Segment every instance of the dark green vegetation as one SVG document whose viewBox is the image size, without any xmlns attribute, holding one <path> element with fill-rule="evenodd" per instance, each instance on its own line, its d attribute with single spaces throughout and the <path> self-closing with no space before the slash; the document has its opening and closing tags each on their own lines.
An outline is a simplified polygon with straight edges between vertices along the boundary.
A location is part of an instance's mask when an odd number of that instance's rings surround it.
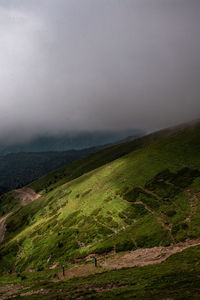
<svg viewBox="0 0 200 300">
<path fill-rule="evenodd" d="M 20 205 L 19 206 L 19 201 L 18 199 L 14 199 L 10 194 L 6 194 L 1 198 L 0 199 L 0 217 L 3 217 L 4 216 L 11 211 L 13 211 L 17 209 L 19 209 Z"/>
<path fill-rule="evenodd" d="M 25 273 L 30 269 L 36 272 L 46 271 L 55 263 L 60 264 L 73 262 L 78 258 L 83 258 L 92 253 L 108 253 L 115 248 L 117 252 L 161 245 L 165 246 L 188 239 L 200 237 L 200 209 L 199 204 L 200 182 L 200 123 L 191 126 L 178 128 L 171 130 L 166 130 L 131 142 L 118 145 L 105 149 L 74 162 L 45 176 L 29 185 L 33 189 L 43 196 L 25 207 L 19 207 L 6 219 L 7 229 L 3 243 L 0 247 L 0 267 L 2 274 L 12 269 L 20 273 Z M 192 260 L 199 261 L 199 248 L 195 248 L 170 258 L 167 262 L 160 265 L 113 272 L 93 276 L 90 280 L 95 287 L 96 282 L 102 287 L 104 281 L 117 282 L 125 286 L 120 288 L 119 294 L 117 289 L 103 292 L 102 297 L 108 298 L 115 295 L 121 295 L 131 298 L 136 293 L 138 299 L 143 299 L 146 294 L 157 300 L 165 290 L 170 296 L 170 287 L 172 292 L 176 291 L 179 297 L 179 290 L 186 293 L 189 284 L 191 290 L 187 293 L 199 293 L 199 264 L 193 266 Z M 78 285 L 73 280 L 68 283 L 59 283 L 58 285 L 69 287 Z M 5 209 L 5 205 L 4 196 L 1 201 L 1 209 Z M 80 283 L 86 284 L 90 279 L 80 279 Z M 133 276 L 132 283 L 127 283 Z M 51 288 L 55 288 L 53 282 Z"/>
<path fill-rule="evenodd" d="M 96 151 L 101 148 L 96 147 L 80 150 L 73 150 L 61 152 L 36 152 L 28 153 L 30 152 L 16 153 L 8 154 L 4 156 L 0 156 L 0 195 L 13 189 L 22 187 L 23 186 L 53 170 L 69 163 L 79 158 L 89 154 Z"/>
<path fill-rule="evenodd" d="M 73 161 L 97 151 L 115 143 L 125 137 L 128 140 L 132 140 L 144 134 L 142 131 L 136 130 L 131 131 L 119 132 L 109 132 L 83 133 L 55 138 L 51 137 L 47 138 L 41 138 L 29 143 L 4 147 L 0 145 L 0 195 L 16 188 L 19 188 L 46 174 L 51 171 L 61 167 Z M 66 149 L 76 149 L 74 150 L 62 151 Z M 127 138 L 130 133 L 132 135 Z M 7 153 L 7 155 L 1 155 Z"/>
</svg>

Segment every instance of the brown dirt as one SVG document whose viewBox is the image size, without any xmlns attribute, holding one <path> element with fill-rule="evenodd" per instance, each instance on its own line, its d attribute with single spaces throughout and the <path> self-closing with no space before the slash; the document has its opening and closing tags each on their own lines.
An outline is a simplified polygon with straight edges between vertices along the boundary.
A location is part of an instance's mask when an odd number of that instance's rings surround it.
<svg viewBox="0 0 200 300">
<path fill-rule="evenodd" d="M 190 209 L 191 215 L 190 217 L 196 214 L 198 209 L 198 205 L 200 198 L 200 194 L 199 192 L 194 194 L 190 191 L 190 189 L 189 189 L 187 190 L 186 191 L 186 192 L 189 197 L 190 205 Z"/>
<path fill-rule="evenodd" d="M 42 196 L 38 194 L 33 190 L 33 189 L 25 187 L 22 187 L 24 188 L 14 190 L 11 192 L 9 193 L 15 198 L 20 199 L 20 204 L 23 206 L 25 206 L 32 202 Z"/>
<path fill-rule="evenodd" d="M 76 277 L 84 277 L 88 276 L 92 274 L 101 273 L 109 270 L 126 268 L 130 267 L 139 266 L 143 266 L 162 263 L 164 261 L 169 257 L 174 254 L 182 251 L 193 246 L 200 245 L 200 238 L 192 240 L 189 240 L 172 245 L 168 247 L 161 247 L 163 246 L 158 247 L 139 249 L 132 251 L 124 253 L 120 253 L 103 258 L 99 256 L 98 263 L 98 267 L 95 267 L 94 264 L 89 264 L 76 266 L 65 270 L 65 277 L 60 271 L 57 275 L 57 279 L 53 281 L 67 280 Z M 96 256 L 98 255 L 92 254 Z"/>
<path fill-rule="evenodd" d="M 119 269 L 127 267 L 142 266 L 143 266 L 162 263 L 164 261 L 169 257 L 174 254 L 182 251 L 193 246 L 195 246 L 200 245 L 200 238 L 192 240 L 190 240 L 166 247 L 161 247 L 163 246 L 157 247 L 141 249 L 138 249 L 122 255 L 118 254 L 114 257 L 109 259 L 100 265 L 109 269 Z"/>
<path fill-rule="evenodd" d="M 7 218 L 9 214 L 5 215 L 4 217 L 0 218 L 0 245 L 3 241 L 6 230 L 6 226 L 5 221 L 6 223 L 6 218 Z"/>
<path fill-rule="evenodd" d="M 0 285 L 0 300 L 4 300 L 8 299 L 13 298 L 19 293 L 19 291 L 26 289 L 26 288 L 23 287 L 23 286 L 15 284 L 8 284 L 6 285 Z"/>
<path fill-rule="evenodd" d="M 54 263 L 49 269 L 52 269 L 50 270 L 54 269 L 58 267 L 58 263 Z"/>
<path fill-rule="evenodd" d="M 20 296 L 24 296 L 35 295 L 41 294 L 40 295 L 44 294 L 48 294 L 49 292 L 49 290 L 45 289 L 42 289 L 38 290 L 34 290 L 30 291 L 20 294 Z"/>
</svg>

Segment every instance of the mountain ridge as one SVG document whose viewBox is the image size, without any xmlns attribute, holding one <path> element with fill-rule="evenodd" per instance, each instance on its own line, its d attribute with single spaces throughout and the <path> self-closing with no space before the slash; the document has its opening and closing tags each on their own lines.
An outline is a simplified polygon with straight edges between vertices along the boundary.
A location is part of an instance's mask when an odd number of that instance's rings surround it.
<svg viewBox="0 0 200 300">
<path fill-rule="evenodd" d="M 80 150 L 94 147 L 99 146 L 103 146 L 107 144 L 114 143 L 127 137 L 127 136 L 131 136 L 135 138 L 145 134 L 144 130 L 136 129 L 126 129 L 128 130 L 112 131 L 96 131 L 74 132 L 63 134 L 52 136 L 54 135 L 43 135 L 35 138 L 29 141 L 18 143 L 10 143 L 8 141 L 6 146 L 6 139 L 4 143 L 0 141 L 0 155 L 4 155 L 9 153 L 30 152 L 44 152 L 59 151 Z"/>
</svg>

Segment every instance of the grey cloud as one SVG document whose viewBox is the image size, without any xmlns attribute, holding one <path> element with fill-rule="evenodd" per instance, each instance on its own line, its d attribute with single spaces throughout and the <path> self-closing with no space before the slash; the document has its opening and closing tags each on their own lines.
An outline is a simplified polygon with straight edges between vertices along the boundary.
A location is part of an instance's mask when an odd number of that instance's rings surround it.
<svg viewBox="0 0 200 300">
<path fill-rule="evenodd" d="M 0 140 L 13 139 L 28 139 L 43 133 L 50 133 L 55 134 L 75 130 L 115 130 L 138 127 L 154 130 L 194 119 L 199 118 L 200 108 L 199 94 L 200 62 L 199 56 L 200 50 L 200 1 L 193 0 L 52 0 L 0 0 Z"/>
</svg>

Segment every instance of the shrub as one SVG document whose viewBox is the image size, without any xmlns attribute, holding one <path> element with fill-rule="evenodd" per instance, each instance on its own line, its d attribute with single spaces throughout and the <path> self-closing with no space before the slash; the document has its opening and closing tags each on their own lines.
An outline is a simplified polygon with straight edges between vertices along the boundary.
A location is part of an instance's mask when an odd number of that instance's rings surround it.
<svg viewBox="0 0 200 300">
<path fill-rule="evenodd" d="M 139 187 L 135 187 L 135 188 L 128 192 L 129 193 L 124 194 L 124 199 L 130 202 L 135 202 L 139 196 L 139 195 L 144 193 L 143 190 Z"/>
<path fill-rule="evenodd" d="M 125 241 L 120 241 L 120 242 L 116 244 L 116 252 L 124 251 L 133 250 L 135 247 L 134 243 L 130 240 L 123 240 Z"/>
<path fill-rule="evenodd" d="M 58 248 L 61 248 L 65 245 L 63 243 L 59 241 L 58 244 Z"/>
<path fill-rule="evenodd" d="M 167 211 L 166 214 L 168 217 L 173 217 L 176 213 L 176 211 L 174 210 L 169 210 L 171 211 Z"/>
<path fill-rule="evenodd" d="M 184 222 L 180 223 L 176 225 L 175 224 L 172 228 L 172 232 L 171 230 L 172 234 L 176 235 L 174 234 L 176 234 L 181 230 L 187 230 L 188 228 L 188 224 Z"/>
</svg>

